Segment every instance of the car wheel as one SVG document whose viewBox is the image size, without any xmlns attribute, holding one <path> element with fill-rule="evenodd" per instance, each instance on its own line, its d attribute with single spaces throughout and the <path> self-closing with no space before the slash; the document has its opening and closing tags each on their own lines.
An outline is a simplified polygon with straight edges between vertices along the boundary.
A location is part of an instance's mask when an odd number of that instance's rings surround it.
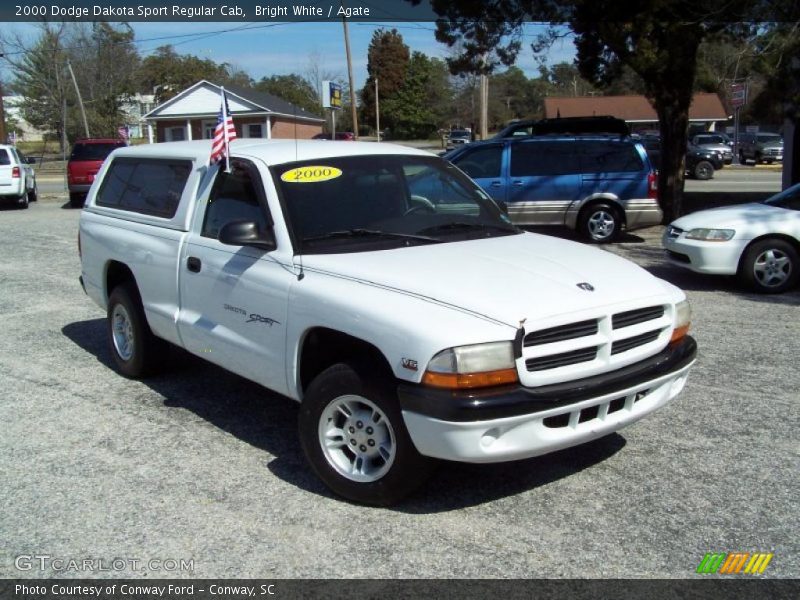
<svg viewBox="0 0 800 600">
<path fill-rule="evenodd" d="M 133 283 L 126 283 L 115 287 L 109 298 L 107 317 L 107 331 L 111 352 L 118 370 L 124 375 L 131 378 L 141 378 L 153 373 L 163 361 L 167 343 L 158 338 L 151 332 L 144 313 L 138 291 Z"/>
<path fill-rule="evenodd" d="M 780 293 L 790 288 L 797 282 L 800 275 L 800 262 L 796 249 L 786 241 L 778 239 L 765 239 L 751 245 L 744 254 L 739 270 L 739 277 L 743 284 L 759 293 Z"/>
<path fill-rule="evenodd" d="M 694 168 L 693 173 L 694 177 L 699 180 L 708 180 L 712 178 L 714 173 L 714 167 L 710 162 L 706 161 L 700 161 Z"/>
<path fill-rule="evenodd" d="M 607 203 L 597 203 L 591 205 L 583 210 L 580 214 L 578 225 L 579 231 L 584 238 L 593 243 L 607 243 L 611 242 L 617 238 L 620 232 L 622 223 L 617 209 Z"/>
<path fill-rule="evenodd" d="M 747 160 L 745 157 L 743 152 L 741 151 L 738 152 L 739 160 L 740 165 L 745 165 L 747 164 Z"/>
<path fill-rule="evenodd" d="M 73 208 L 82 208 L 84 205 L 86 197 L 85 194 L 80 193 L 70 192 L 69 196 L 70 200 L 70 206 Z"/>
<path fill-rule="evenodd" d="M 36 202 L 38 199 L 38 186 L 39 185 L 35 184 L 33 189 L 28 192 L 29 202 Z"/>
<path fill-rule="evenodd" d="M 388 382 L 366 374 L 377 372 L 368 365 L 353 365 L 340 363 L 330 367 L 318 375 L 310 384 L 301 405 L 298 422 L 300 440 L 306 457 L 317 475 L 336 494 L 355 502 L 373 505 L 388 505 L 396 503 L 419 485 L 430 471 L 434 461 L 418 453 L 406 429 L 395 392 Z"/>
</svg>

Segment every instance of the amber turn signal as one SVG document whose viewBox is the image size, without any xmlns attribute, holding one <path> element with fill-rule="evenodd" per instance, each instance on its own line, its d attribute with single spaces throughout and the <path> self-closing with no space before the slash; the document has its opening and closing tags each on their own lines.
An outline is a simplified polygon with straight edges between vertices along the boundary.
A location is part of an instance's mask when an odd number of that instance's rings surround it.
<svg viewBox="0 0 800 600">
<path fill-rule="evenodd" d="M 426 371 L 422 379 L 422 383 L 432 387 L 452 389 L 467 389 L 487 387 L 519 382 L 518 380 L 516 369 L 511 368 L 487 372 L 463 374 L 453 373 L 442 373 Z"/>
<path fill-rule="evenodd" d="M 687 324 L 682 326 L 675 328 L 671 336 L 670 343 L 674 343 L 684 338 L 688 333 L 690 326 L 691 325 Z"/>
</svg>

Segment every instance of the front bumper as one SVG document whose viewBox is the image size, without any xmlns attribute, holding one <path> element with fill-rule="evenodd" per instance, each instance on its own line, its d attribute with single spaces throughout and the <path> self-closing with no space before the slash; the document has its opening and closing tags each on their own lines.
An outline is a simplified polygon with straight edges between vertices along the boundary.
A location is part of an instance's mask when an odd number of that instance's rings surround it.
<svg viewBox="0 0 800 600">
<path fill-rule="evenodd" d="M 634 422 L 670 401 L 682 390 L 696 355 L 697 344 L 690 336 L 654 356 L 616 371 L 572 382 L 531 388 L 508 386 L 498 389 L 457 392 L 438 390 L 411 384 L 401 384 L 398 388 L 399 400 L 406 426 L 417 449 L 423 455 L 449 460 L 482 463 L 510 461 L 544 454 L 599 438 Z"/>
<path fill-rule="evenodd" d="M 685 232 L 680 234 L 678 238 L 669 237 L 667 228 L 662 239 L 662 244 L 667 252 L 667 257 L 670 263 L 699 273 L 721 275 L 733 275 L 737 274 L 740 258 L 750 240 L 733 239 L 723 242 L 715 242 L 685 239 Z"/>
</svg>

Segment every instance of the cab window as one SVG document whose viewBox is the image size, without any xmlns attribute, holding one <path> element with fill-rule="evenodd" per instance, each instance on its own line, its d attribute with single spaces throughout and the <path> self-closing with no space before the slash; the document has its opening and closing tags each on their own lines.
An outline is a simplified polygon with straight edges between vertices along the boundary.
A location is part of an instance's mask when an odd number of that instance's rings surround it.
<svg viewBox="0 0 800 600">
<path fill-rule="evenodd" d="M 266 231 L 272 224 L 264 207 L 259 200 L 259 191 L 256 186 L 257 175 L 254 167 L 242 161 L 237 161 L 232 164 L 232 168 L 230 174 L 220 169 L 211 192 L 205 214 L 201 233 L 202 237 L 217 239 L 221 228 L 227 223 L 235 221 L 248 221 L 257 223 L 260 230 Z"/>
</svg>

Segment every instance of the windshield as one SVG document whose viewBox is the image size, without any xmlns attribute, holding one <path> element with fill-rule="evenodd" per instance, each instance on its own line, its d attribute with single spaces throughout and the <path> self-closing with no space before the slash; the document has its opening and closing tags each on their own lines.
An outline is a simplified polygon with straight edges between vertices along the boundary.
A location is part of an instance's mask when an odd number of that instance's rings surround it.
<svg viewBox="0 0 800 600">
<path fill-rule="evenodd" d="M 465 138 L 470 137 L 470 133 L 468 131 L 464 130 L 454 130 L 450 132 L 449 137 L 452 138 Z"/>
<path fill-rule="evenodd" d="M 73 148 L 70 160 L 103 160 L 113 151 L 121 147 L 126 147 L 122 141 L 118 143 L 76 143 Z"/>
<path fill-rule="evenodd" d="M 281 196 L 296 249 L 305 254 L 367 251 L 520 233 L 494 201 L 454 166 L 437 157 L 397 155 L 374 155 L 317 159 L 272 167 L 273 178 Z"/>
<path fill-rule="evenodd" d="M 777 134 L 757 134 L 757 143 L 783 143 L 783 140 L 781 136 Z"/>
<path fill-rule="evenodd" d="M 800 210 L 800 184 L 797 184 L 765 200 L 764 203 L 771 206 L 793 210 Z"/>
</svg>

